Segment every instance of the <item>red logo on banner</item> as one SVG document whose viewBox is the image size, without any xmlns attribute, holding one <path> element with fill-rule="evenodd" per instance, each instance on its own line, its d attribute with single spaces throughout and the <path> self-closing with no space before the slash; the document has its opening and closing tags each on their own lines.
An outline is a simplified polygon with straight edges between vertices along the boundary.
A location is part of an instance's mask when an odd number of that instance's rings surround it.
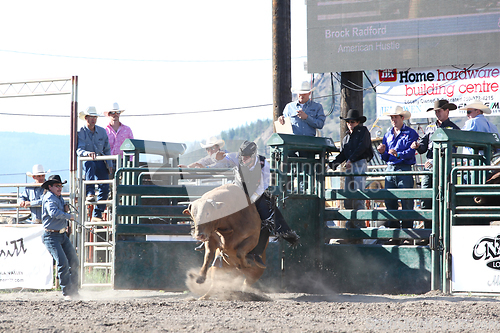
<svg viewBox="0 0 500 333">
<path fill-rule="evenodd" d="M 397 79 L 397 70 L 395 69 L 390 70 L 386 69 L 387 70 L 379 70 L 379 81 L 382 82 L 395 82 Z"/>
</svg>

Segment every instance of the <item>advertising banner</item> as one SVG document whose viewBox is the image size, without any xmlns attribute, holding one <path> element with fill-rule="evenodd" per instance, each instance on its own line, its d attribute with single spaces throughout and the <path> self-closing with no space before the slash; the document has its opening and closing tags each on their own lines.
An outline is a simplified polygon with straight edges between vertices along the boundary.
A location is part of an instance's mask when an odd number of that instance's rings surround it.
<svg viewBox="0 0 500 333">
<path fill-rule="evenodd" d="M 42 225 L 0 225 L 0 289 L 24 288 L 35 289 L 51 289 L 53 286 L 53 261 L 52 257 L 46 248 L 42 241 L 43 229 Z"/>
<path fill-rule="evenodd" d="M 451 233 L 452 273 L 452 292 L 500 292 L 500 226 L 452 226 Z"/>
<path fill-rule="evenodd" d="M 413 118 L 435 118 L 434 113 L 426 113 L 427 108 L 433 107 L 434 100 L 445 99 L 452 103 L 456 104 L 459 108 L 476 100 L 480 100 L 492 110 L 492 115 L 500 115 L 500 64 L 492 65 L 477 65 L 458 67 L 421 68 L 413 69 L 391 69 L 378 71 L 377 94 L 376 100 L 377 108 L 377 117 L 381 118 L 383 113 L 392 110 L 398 105 L 411 112 Z M 466 111 L 450 111 L 450 117 L 466 117 Z"/>
</svg>

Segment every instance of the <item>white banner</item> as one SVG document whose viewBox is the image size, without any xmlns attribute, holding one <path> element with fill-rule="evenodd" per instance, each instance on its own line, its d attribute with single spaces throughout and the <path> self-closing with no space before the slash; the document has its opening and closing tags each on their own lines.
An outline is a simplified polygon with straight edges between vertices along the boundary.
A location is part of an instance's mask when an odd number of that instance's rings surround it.
<svg viewBox="0 0 500 333">
<path fill-rule="evenodd" d="M 43 229 L 43 225 L 0 225 L 0 289 L 22 288 L 37 289 L 51 289 L 53 286 L 53 261 L 52 257 L 46 248 L 42 241 Z"/>
<path fill-rule="evenodd" d="M 452 271 L 452 291 L 459 292 L 500 292 L 500 226 L 452 226 L 451 235 Z"/>
<path fill-rule="evenodd" d="M 398 105 L 411 112 L 413 118 L 435 118 L 435 114 L 426 112 L 428 108 L 433 107 L 434 100 L 445 99 L 455 104 L 460 108 L 474 100 L 480 100 L 492 110 L 492 115 L 500 115 L 500 65 L 471 65 L 473 66 L 405 69 L 379 70 L 376 99 L 377 109 L 377 117 L 381 118 L 383 113 L 392 110 Z M 465 111 L 451 111 L 449 117 L 466 117 Z"/>
</svg>

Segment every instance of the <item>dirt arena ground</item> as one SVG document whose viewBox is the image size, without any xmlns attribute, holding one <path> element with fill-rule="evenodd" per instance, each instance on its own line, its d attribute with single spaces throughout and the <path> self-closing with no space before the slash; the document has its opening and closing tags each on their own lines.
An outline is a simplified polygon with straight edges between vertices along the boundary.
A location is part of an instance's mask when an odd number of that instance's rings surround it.
<svg viewBox="0 0 500 333">
<path fill-rule="evenodd" d="M 0 332 L 397 332 L 498 332 L 500 328 L 500 297 L 447 296 L 434 291 L 423 295 L 375 295 L 325 294 L 317 295 L 290 293 L 250 294 L 202 301 L 189 292 L 133 291 L 95 291 L 81 290 L 81 300 L 65 301 L 58 291 L 39 292 L 19 291 L 0 294 Z"/>
</svg>

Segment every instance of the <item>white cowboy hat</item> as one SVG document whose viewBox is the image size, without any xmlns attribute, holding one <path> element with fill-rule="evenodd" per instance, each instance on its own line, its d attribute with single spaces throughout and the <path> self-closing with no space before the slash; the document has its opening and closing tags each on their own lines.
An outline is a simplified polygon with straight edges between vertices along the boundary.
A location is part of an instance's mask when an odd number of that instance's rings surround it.
<svg viewBox="0 0 500 333">
<path fill-rule="evenodd" d="M 301 94 L 306 94 L 311 92 L 315 90 L 315 86 L 314 88 L 311 88 L 311 86 L 309 82 L 307 81 L 303 81 L 300 87 L 292 87 L 291 90 L 292 93 Z"/>
<path fill-rule="evenodd" d="M 461 108 L 459 108 L 459 110 L 476 109 L 478 109 L 482 111 L 483 113 L 487 114 L 491 114 L 491 109 L 484 104 L 484 103 L 479 100 L 474 100 L 472 103 L 465 106 Z"/>
<path fill-rule="evenodd" d="M 116 112 L 120 113 L 120 114 L 124 112 L 126 110 L 121 110 L 119 107 L 118 103 L 114 102 L 116 103 L 113 103 L 113 109 L 109 111 L 105 111 L 104 114 L 106 116 L 108 116 L 109 112 Z"/>
<path fill-rule="evenodd" d="M 26 175 L 31 177 L 40 175 L 44 175 L 50 172 L 50 168 L 48 171 L 44 171 L 44 169 L 42 165 L 40 164 L 35 164 L 32 168 L 32 172 L 26 172 Z"/>
<path fill-rule="evenodd" d="M 100 116 L 97 112 L 96 108 L 93 106 L 89 106 L 86 111 L 81 111 L 79 114 L 79 118 L 83 120 L 85 120 L 85 116 L 87 116 L 87 115 L 99 117 Z"/>
<path fill-rule="evenodd" d="M 406 120 L 411 118 L 411 114 L 410 112 L 405 110 L 400 106 L 396 106 L 396 108 L 392 111 L 386 112 L 382 115 L 385 116 L 399 115 L 403 116 L 403 120 Z"/>
<path fill-rule="evenodd" d="M 225 143 L 225 141 L 221 139 L 217 139 L 217 137 L 211 137 L 205 140 L 205 144 L 201 143 L 200 144 L 202 148 L 209 148 L 214 146 L 217 145 L 222 149 L 224 147 Z"/>
</svg>

